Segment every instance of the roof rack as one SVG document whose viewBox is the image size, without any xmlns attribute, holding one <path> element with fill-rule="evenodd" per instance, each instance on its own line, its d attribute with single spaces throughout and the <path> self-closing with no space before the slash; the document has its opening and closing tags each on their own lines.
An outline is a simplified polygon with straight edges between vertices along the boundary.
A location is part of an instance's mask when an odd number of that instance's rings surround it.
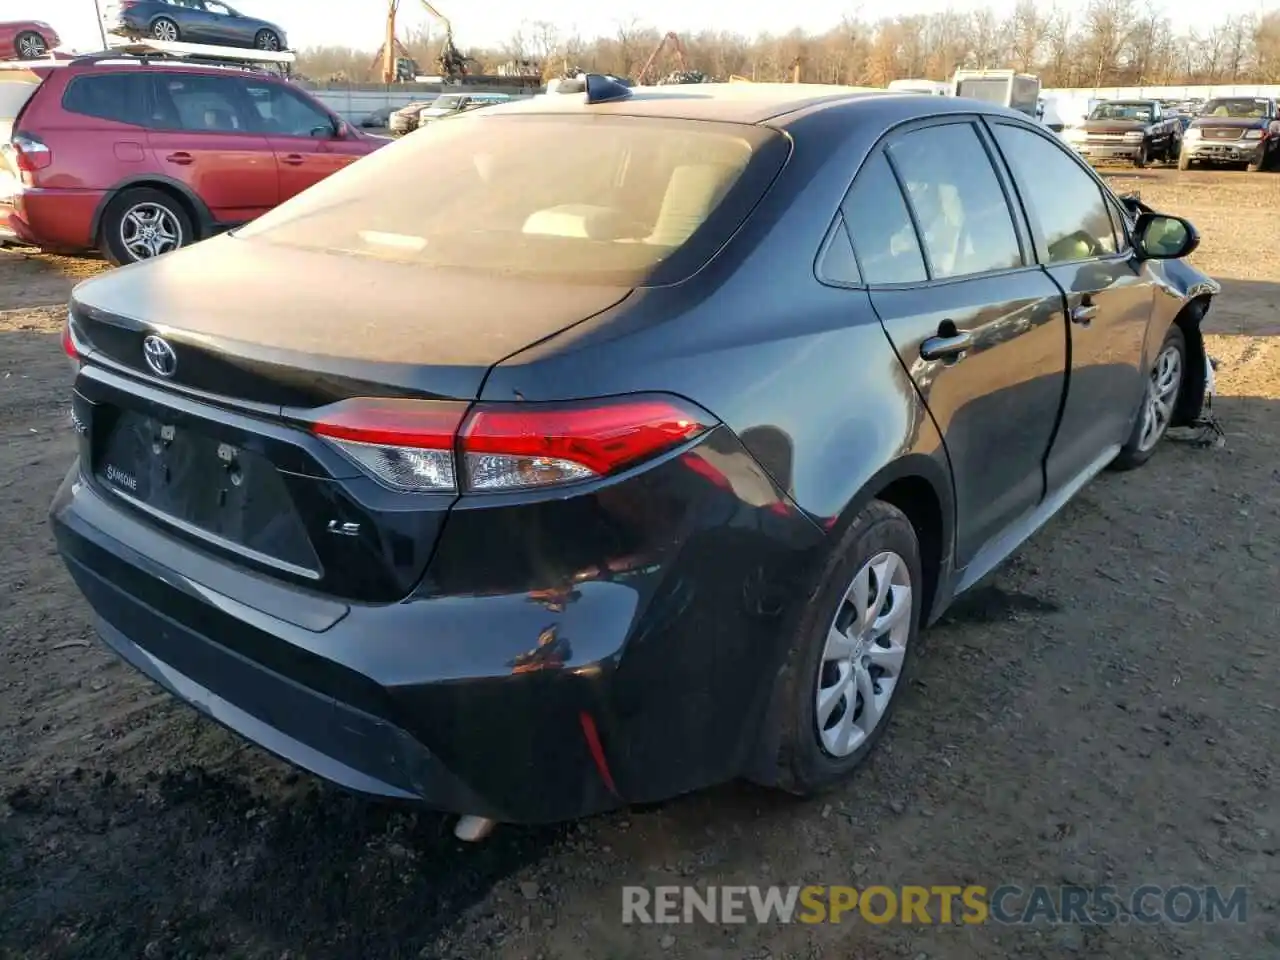
<svg viewBox="0 0 1280 960">
<path fill-rule="evenodd" d="M 124 59 L 136 59 L 145 62 L 152 60 L 174 60 L 196 65 L 204 65 L 250 69 L 268 69 L 274 67 L 287 74 L 297 55 L 289 51 L 270 51 L 179 42 L 152 40 L 132 40 L 115 44 L 104 50 L 77 56 L 69 62 L 77 65 Z M 25 61 L 34 64 L 40 61 Z"/>
</svg>

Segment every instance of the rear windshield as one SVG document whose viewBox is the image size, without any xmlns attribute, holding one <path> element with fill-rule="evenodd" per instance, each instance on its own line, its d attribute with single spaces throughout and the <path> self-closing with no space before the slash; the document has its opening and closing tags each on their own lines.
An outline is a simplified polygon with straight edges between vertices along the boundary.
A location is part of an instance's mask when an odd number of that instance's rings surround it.
<svg viewBox="0 0 1280 960">
<path fill-rule="evenodd" d="M 346 253 L 395 261 L 585 283 L 664 283 L 682 279 L 703 264 L 726 241 L 771 182 L 787 155 L 787 140 L 776 131 L 757 126 L 613 116 L 497 115 L 481 110 L 445 124 L 432 125 L 361 160 L 237 231 L 235 235 L 289 246 Z"/>
</svg>

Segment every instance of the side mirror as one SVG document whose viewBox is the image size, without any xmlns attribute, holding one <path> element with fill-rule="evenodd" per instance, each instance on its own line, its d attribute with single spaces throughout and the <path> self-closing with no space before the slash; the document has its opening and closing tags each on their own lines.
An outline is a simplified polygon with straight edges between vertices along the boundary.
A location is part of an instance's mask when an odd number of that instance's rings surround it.
<svg viewBox="0 0 1280 960">
<path fill-rule="evenodd" d="M 1198 247 L 1200 240 L 1199 234 L 1190 222 L 1182 218 L 1155 213 L 1143 212 L 1138 216 L 1134 231 L 1134 243 L 1140 259 L 1178 259 L 1189 255 Z"/>
<path fill-rule="evenodd" d="M 346 139 L 350 135 L 351 129 L 349 124 L 343 120 L 338 120 L 334 127 L 334 139 Z"/>
</svg>

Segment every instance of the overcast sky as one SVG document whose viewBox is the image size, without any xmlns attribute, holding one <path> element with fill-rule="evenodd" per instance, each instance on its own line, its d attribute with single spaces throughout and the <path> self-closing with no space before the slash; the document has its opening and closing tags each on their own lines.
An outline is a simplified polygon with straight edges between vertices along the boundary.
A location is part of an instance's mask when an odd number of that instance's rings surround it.
<svg viewBox="0 0 1280 960">
<path fill-rule="evenodd" d="M 614 31 L 619 21 L 635 16 L 640 23 L 663 30 L 694 32 L 701 29 L 726 29 L 748 34 L 765 31 L 785 32 L 797 27 L 816 33 L 836 25 L 843 15 L 857 13 L 859 4 L 837 0 L 806 0 L 802 3 L 780 4 L 764 0 L 619 0 L 615 4 L 593 0 L 554 0 L 543 5 L 507 0 L 440 0 L 434 5 L 452 19 L 459 47 L 497 45 L 509 39 L 521 21 L 547 20 L 567 31 L 577 30 L 585 39 Z M 294 48 L 324 44 L 338 44 L 373 49 L 380 45 L 385 17 L 385 0 L 230 0 L 240 12 L 277 22 L 287 33 Z M 3 0 L 6 17 L 39 19 L 49 22 L 63 37 L 67 48 L 84 50 L 100 48 L 93 0 Z M 1268 8 L 1275 0 L 1165 0 L 1161 6 L 1180 28 L 1202 22 L 1205 16 L 1223 17 L 1234 13 L 1257 12 Z M 893 14 L 927 13 L 990 6 L 999 10 L 1012 9 L 1012 0 L 988 3 L 957 0 L 897 0 L 890 6 Z M 429 18 L 417 0 L 403 0 L 401 22 L 410 27 L 426 23 Z M 868 17 L 891 11 L 880 5 L 868 3 L 862 8 Z"/>
</svg>

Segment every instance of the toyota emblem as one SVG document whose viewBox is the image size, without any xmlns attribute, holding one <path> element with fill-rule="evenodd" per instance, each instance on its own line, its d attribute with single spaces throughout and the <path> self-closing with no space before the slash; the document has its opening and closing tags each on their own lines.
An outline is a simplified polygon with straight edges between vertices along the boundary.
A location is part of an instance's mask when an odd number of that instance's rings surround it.
<svg viewBox="0 0 1280 960">
<path fill-rule="evenodd" d="M 143 353 L 146 364 L 153 373 L 163 377 L 172 377 L 176 371 L 178 360 L 175 352 L 171 345 L 159 336 L 149 335 L 143 340 Z"/>
</svg>

